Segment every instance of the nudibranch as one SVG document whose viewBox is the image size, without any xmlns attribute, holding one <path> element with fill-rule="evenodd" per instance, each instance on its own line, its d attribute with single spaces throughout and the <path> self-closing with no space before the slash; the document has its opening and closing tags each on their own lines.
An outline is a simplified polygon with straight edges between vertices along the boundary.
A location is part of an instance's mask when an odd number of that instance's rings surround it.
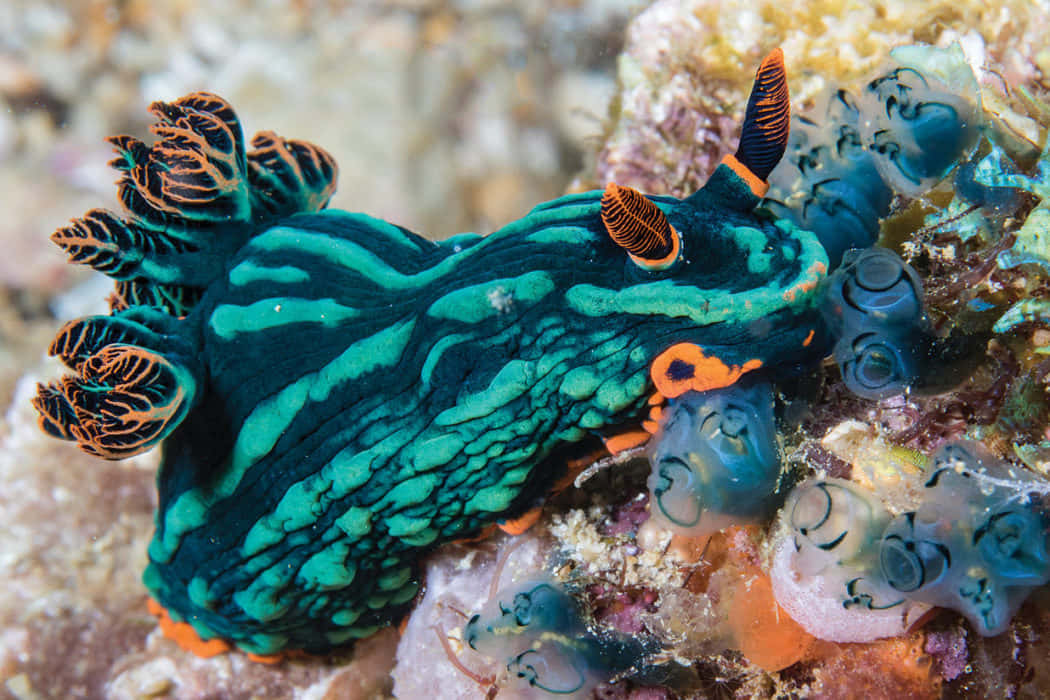
<svg viewBox="0 0 1050 700">
<path fill-rule="evenodd" d="M 263 656 L 287 650 L 323 651 L 369 634 L 403 616 L 421 585 L 417 560 L 437 544 L 474 535 L 493 523 L 521 515 L 543 497 L 564 467 L 555 451 L 574 443 L 625 433 L 664 397 L 727 386 L 748 371 L 822 356 L 816 292 L 829 261 L 817 238 L 790 221 L 756 213 L 766 178 L 785 150 L 789 107 L 782 54 L 777 49 L 762 63 L 746 110 L 740 149 L 721 163 L 704 187 L 685 199 L 644 195 L 620 186 L 553 199 L 486 237 L 467 233 L 437 243 L 369 215 L 325 209 L 335 187 L 337 164 L 319 147 L 264 132 L 245 144 L 238 118 L 224 99 L 203 92 L 152 106 L 154 146 L 126 136 L 113 138 L 123 214 L 94 209 L 52 236 L 74 262 L 87 264 L 117 280 L 109 314 L 75 320 L 62 328 L 50 349 L 74 372 L 40 388 L 35 403 L 44 430 L 106 460 L 125 458 L 160 444 L 159 502 L 144 580 L 167 630 L 196 636 L 206 651 L 234 647 Z"/>
</svg>

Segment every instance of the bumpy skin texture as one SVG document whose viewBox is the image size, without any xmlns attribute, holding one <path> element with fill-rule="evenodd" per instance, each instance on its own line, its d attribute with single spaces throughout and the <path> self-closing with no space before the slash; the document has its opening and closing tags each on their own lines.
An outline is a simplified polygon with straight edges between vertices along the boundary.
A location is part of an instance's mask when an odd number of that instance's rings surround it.
<svg viewBox="0 0 1050 700">
<path fill-rule="evenodd" d="M 685 200 L 651 197 L 680 238 L 680 257 L 660 270 L 640 265 L 612 240 L 600 217 L 600 191 L 558 198 L 485 238 L 467 233 L 437 244 L 367 215 L 321 210 L 334 188 L 335 165 L 321 149 L 263 133 L 247 155 L 233 109 L 213 95 L 197 95 L 154 107 L 162 140 L 153 147 L 118 139 L 125 216 L 90 214 L 55 237 L 75 260 L 93 264 L 120 279 L 113 315 L 73 322 L 51 348 L 79 373 L 42 388 L 36 404 L 46 431 L 114 459 L 163 443 L 156 529 L 144 582 L 175 622 L 188 622 L 203 639 L 224 639 L 259 655 L 292 648 L 319 652 L 369 634 L 402 614 L 420 586 L 416 562 L 425 550 L 527 509 L 557 476 L 553 450 L 635 421 L 656 384 L 724 386 L 748 369 L 820 356 L 810 341 L 819 322 L 813 298 L 828 261 L 816 237 L 786 221 L 756 216 L 757 197 L 732 169 L 721 165 L 704 188 Z M 654 360 L 671 347 L 690 350 L 659 366 L 666 376 L 651 377 Z M 84 399 L 99 394 L 122 402 L 117 412 Z M 104 445 L 84 427 L 103 424 Z M 121 373 L 122 358 L 140 369 Z"/>
<path fill-rule="evenodd" d="M 259 234 L 233 260 L 229 277 L 211 288 L 186 324 L 199 334 L 210 380 L 210 395 L 167 444 L 159 481 L 160 507 L 146 583 L 166 607 L 203 622 L 207 631 L 264 653 L 288 646 L 317 650 L 368 633 L 391 619 L 416 593 L 418 550 L 451 538 L 467 536 L 540 494 L 556 474 L 541 464 L 555 447 L 624 421 L 650 395 L 649 365 L 664 348 L 679 342 L 697 343 L 730 365 L 756 358 L 769 365 L 803 350 L 804 326 L 783 296 L 823 255 L 800 231 L 759 224 L 740 212 L 723 212 L 713 230 L 692 206 L 670 219 L 704 255 L 666 275 L 640 274 L 600 229 L 596 193 L 559 199 L 491 236 L 433 244 L 361 215 L 332 212 L 297 218 Z M 244 270 L 289 269 L 309 279 L 275 284 L 271 278 L 234 284 Z M 752 254 L 727 224 L 747 227 L 747 240 L 762 239 Z M 746 271 L 767 259 L 762 275 Z"/>
</svg>

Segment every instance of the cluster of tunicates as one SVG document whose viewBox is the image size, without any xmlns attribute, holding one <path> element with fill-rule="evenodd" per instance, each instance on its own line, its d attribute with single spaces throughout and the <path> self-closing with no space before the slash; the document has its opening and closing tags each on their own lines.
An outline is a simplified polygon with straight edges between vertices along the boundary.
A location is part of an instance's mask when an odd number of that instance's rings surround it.
<svg viewBox="0 0 1050 700">
<path fill-rule="evenodd" d="M 934 341 L 928 332 L 922 297 L 921 281 L 913 268 L 889 249 L 877 248 L 847 251 L 839 268 L 829 276 L 823 299 L 823 315 L 835 340 L 832 353 L 846 385 L 854 393 L 867 399 L 881 399 L 899 393 L 918 379 L 923 359 L 928 356 Z"/>
<path fill-rule="evenodd" d="M 972 354 L 980 341 L 955 334 L 944 340 L 933 336 L 925 313 L 921 281 L 915 270 L 891 250 L 875 247 L 880 218 L 888 214 L 896 193 L 915 196 L 931 189 L 975 149 L 981 112 L 978 85 L 958 46 L 947 49 L 908 47 L 893 53 L 897 65 L 868 83 L 858 98 L 840 89 L 829 97 L 820 123 L 802 116 L 794 117 L 786 155 L 769 177 L 771 188 L 765 204 L 775 213 L 815 232 L 827 251 L 833 271 L 824 286 L 822 312 L 833 345 L 832 352 L 848 390 L 861 397 L 878 401 L 914 388 L 929 388 L 955 380 L 960 359 Z M 648 451 L 653 468 L 649 481 L 653 519 L 668 529 L 686 535 L 704 535 L 733 524 L 763 520 L 777 507 L 781 472 L 769 384 L 758 383 L 699 393 L 689 393 L 669 401 L 659 434 Z"/>
<path fill-rule="evenodd" d="M 889 213 L 895 193 L 915 197 L 934 187 L 976 146 L 981 115 L 980 98 L 977 83 L 958 45 L 949 48 L 909 47 L 891 53 L 898 65 L 868 83 L 858 97 L 840 89 L 830 95 L 819 122 L 802 116 L 793 118 L 786 155 L 769 176 L 770 188 L 766 203 L 778 216 L 794 220 L 801 227 L 815 232 L 827 251 L 832 267 L 836 267 L 847 249 L 873 246 L 879 234 L 879 219 Z"/>
<path fill-rule="evenodd" d="M 745 380 L 726 388 L 704 392 L 690 392 L 670 401 L 664 412 L 661 435 L 653 442 L 649 455 L 653 470 L 648 480 L 652 517 L 667 529 L 688 536 L 709 534 L 732 524 L 752 522 L 768 518 L 779 503 L 777 492 L 781 470 L 780 454 L 774 421 L 772 388 L 768 382 L 749 382 Z"/>
<path fill-rule="evenodd" d="M 814 479 L 800 485 L 789 498 L 786 510 L 797 550 L 796 565 L 802 575 L 834 578 L 843 607 L 876 610 L 890 609 L 910 601 L 954 609 L 966 617 L 980 635 L 991 636 L 1004 632 L 1015 612 L 1033 588 L 1050 582 L 1049 521 L 1037 498 L 1034 483 L 1014 478 L 1003 464 L 983 454 L 978 446 L 964 442 L 948 444 L 936 453 L 924 476 L 920 505 L 916 509 L 893 515 L 874 495 L 851 481 L 840 479 Z"/>
<path fill-rule="evenodd" d="M 946 338 L 933 334 L 926 315 L 921 281 L 916 271 L 895 253 L 885 248 L 874 247 L 865 250 L 851 249 L 844 254 L 841 266 L 827 278 L 822 297 L 822 314 L 833 342 L 832 355 L 849 390 L 864 399 L 881 400 L 912 389 L 931 394 L 946 390 L 968 375 L 982 354 L 987 340 L 986 334 L 966 334 L 955 328 Z"/>
<path fill-rule="evenodd" d="M 599 635 L 588 628 L 580 605 L 561 585 L 551 580 L 535 580 L 498 591 L 478 614 L 473 615 L 464 628 L 463 639 L 474 650 L 505 665 L 504 688 L 512 688 L 521 695 L 541 697 L 552 695 L 571 698 L 589 698 L 597 685 L 633 668 L 658 648 L 655 642 L 609 633 Z"/>
</svg>

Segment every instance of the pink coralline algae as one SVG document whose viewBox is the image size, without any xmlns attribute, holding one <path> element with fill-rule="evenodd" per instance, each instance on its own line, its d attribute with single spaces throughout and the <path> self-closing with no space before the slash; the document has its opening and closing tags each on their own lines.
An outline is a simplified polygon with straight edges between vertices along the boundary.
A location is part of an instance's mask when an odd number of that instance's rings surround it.
<svg viewBox="0 0 1050 700">
<path fill-rule="evenodd" d="M 926 634 L 925 651 L 933 657 L 938 672 L 948 681 L 952 681 L 964 673 L 969 660 L 965 631 L 960 627 L 956 626 L 951 629 L 942 631 L 931 631 Z"/>
</svg>

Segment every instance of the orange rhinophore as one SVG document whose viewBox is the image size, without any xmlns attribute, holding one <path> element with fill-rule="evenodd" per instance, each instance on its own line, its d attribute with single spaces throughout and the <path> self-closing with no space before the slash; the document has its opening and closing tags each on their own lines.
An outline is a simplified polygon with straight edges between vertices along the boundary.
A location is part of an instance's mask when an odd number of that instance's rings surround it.
<svg viewBox="0 0 1050 700">
<path fill-rule="evenodd" d="M 789 135 L 790 111 L 790 104 L 783 53 L 780 48 L 776 48 L 767 55 L 757 72 L 756 85 L 760 90 L 753 92 L 756 116 L 755 125 L 770 142 L 786 147 Z"/>
<path fill-rule="evenodd" d="M 784 155 L 788 140 L 790 128 L 790 102 L 782 50 L 778 48 L 769 53 L 758 70 L 746 110 L 739 148 L 735 155 L 726 155 L 722 162 L 729 167 L 748 184 L 756 196 L 763 197 L 768 189 L 767 177 Z"/>
<path fill-rule="evenodd" d="M 637 264 L 650 269 L 664 269 L 676 260 L 680 251 L 680 242 L 678 236 L 659 207 L 636 190 L 609 182 L 601 200 L 601 218 L 611 238 L 629 253 L 631 257 Z"/>
</svg>

